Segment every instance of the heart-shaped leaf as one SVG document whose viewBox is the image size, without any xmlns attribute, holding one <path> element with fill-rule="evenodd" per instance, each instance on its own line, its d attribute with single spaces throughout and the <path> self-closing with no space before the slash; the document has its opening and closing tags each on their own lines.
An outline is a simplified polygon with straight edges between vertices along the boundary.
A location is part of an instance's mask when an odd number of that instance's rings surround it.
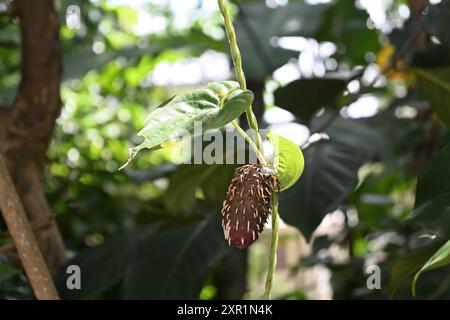
<svg viewBox="0 0 450 320">
<path fill-rule="evenodd" d="M 292 188 L 280 194 L 280 217 L 288 224 L 294 226 L 300 230 L 306 239 L 310 239 L 311 235 L 320 223 L 326 214 L 336 210 L 348 195 L 354 188 L 358 182 L 357 173 L 361 163 L 358 155 L 355 149 L 346 145 L 329 141 L 320 141 L 305 149 L 304 155 L 306 164 L 302 179 L 295 184 Z"/>
<path fill-rule="evenodd" d="M 194 127 L 200 123 L 202 133 L 210 129 L 219 129 L 240 116 L 253 101 L 253 93 L 248 90 L 241 90 L 238 83 L 233 81 L 221 81 L 210 83 L 207 88 L 198 89 L 182 94 L 177 95 L 168 100 L 149 114 L 145 127 L 137 135 L 144 137 L 144 141 L 139 145 L 130 149 L 129 161 L 122 168 L 126 166 L 136 155 L 139 151 L 145 148 L 152 150 L 160 148 L 162 144 L 172 139 L 177 139 L 194 134 Z"/>
<path fill-rule="evenodd" d="M 302 174 L 304 167 L 304 158 L 301 149 L 293 142 L 283 137 L 269 132 L 268 137 L 274 147 L 274 166 L 276 170 L 276 173 L 279 184 L 279 191 L 286 190 L 296 183 Z"/>
<path fill-rule="evenodd" d="M 346 84 L 346 79 L 330 78 L 318 78 L 316 79 L 299 79 L 291 82 L 285 86 L 276 90 L 274 94 L 275 104 L 286 109 L 295 115 L 304 123 L 308 123 L 314 114 L 324 107 L 337 108 L 337 97 L 344 91 Z"/>
</svg>

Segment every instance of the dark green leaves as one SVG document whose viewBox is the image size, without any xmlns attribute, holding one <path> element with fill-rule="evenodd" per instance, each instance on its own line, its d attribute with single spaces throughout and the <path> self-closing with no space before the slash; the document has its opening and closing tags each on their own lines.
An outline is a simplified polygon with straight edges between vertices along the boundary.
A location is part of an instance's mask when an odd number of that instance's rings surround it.
<svg viewBox="0 0 450 320">
<path fill-rule="evenodd" d="M 447 145 L 431 159 L 428 165 L 419 178 L 417 188 L 415 209 L 412 214 L 408 219 L 408 222 L 419 226 L 444 239 L 450 239 L 450 145 Z M 415 291 L 415 287 L 417 280 L 422 272 L 440 267 L 450 263 L 450 242 L 448 241 L 426 262 L 415 276 L 412 284 L 413 294 Z"/>
<path fill-rule="evenodd" d="M 214 169 L 213 165 L 209 167 L 201 165 L 182 165 L 170 177 L 170 182 L 169 187 L 165 195 L 164 200 L 165 207 L 169 213 L 173 214 L 190 211 L 195 203 L 196 199 L 195 195 L 198 188 L 202 181 L 210 175 Z"/>
<path fill-rule="evenodd" d="M 202 222 L 153 236 L 149 239 L 138 242 L 136 248 L 136 257 L 141 257 L 130 264 L 126 271 L 124 285 L 124 297 L 128 299 L 196 299 L 212 267 L 229 249 L 228 245 L 223 241 L 222 230 L 220 226 L 219 214 L 214 217 L 210 217 Z"/>
<path fill-rule="evenodd" d="M 312 145 L 308 148 L 304 150 L 305 162 L 305 167 L 302 179 L 297 182 L 292 188 L 280 194 L 280 215 L 285 222 L 298 228 L 303 234 L 308 239 L 327 213 L 331 212 L 337 208 L 354 188 L 357 183 L 357 172 L 360 165 L 360 161 L 358 156 L 353 148 L 345 145 L 326 141 L 322 141 Z"/>
<path fill-rule="evenodd" d="M 304 158 L 301 149 L 293 142 L 283 137 L 270 132 L 268 136 L 274 147 L 274 166 L 276 170 L 276 173 L 279 184 L 279 192 L 287 189 L 294 185 L 300 177 L 304 168 Z"/>
<path fill-rule="evenodd" d="M 420 82 L 420 86 L 423 93 L 430 102 L 433 109 L 439 116 L 442 121 L 450 127 L 450 110 L 449 106 L 450 96 L 450 67 L 445 68 L 433 69 L 420 69 L 416 70 Z"/>
<path fill-rule="evenodd" d="M 139 151 L 145 148 L 150 149 L 158 148 L 164 143 L 172 139 L 178 139 L 193 134 L 195 125 L 202 125 L 199 129 L 203 132 L 210 129 L 218 129 L 239 117 L 252 102 L 253 98 L 252 92 L 247 90 L 245 91 L 240 90 L 238 82 L 228 81 L 222 81 L 209 84 L 207 88 L 194 90 L 190 92 L 178 95 L 166 101 L 152 112 L 148 117 L 146 126 L 137 135 L 144 137 L 144 141 L 139 145 L 130 150 L 130 157 L 128 161 L 129 163 Z"/>
<path fill-rule="evenodd" d="M 327 5 L 309 5 L 302 3 L 293 3 L 273 9 L 267 7 L 264 1 L 255 1 L 251 3 L 241 5 L 242 10 L 235 22 L 238 44 L 241 50 L 243 57 L 243 65 L 246 75 L 251 79 L 260 80 L 271 74 L 275 70 L 285 64 L 289 59 L 298 56 L 298 52 L 284 49 L 276 46 L 273 44 L 275 37 L 290 36 L 295 36 L 312 37 L 320 27 L 322 14 Z"/>
<path fill-rule="evenodd" d="M 88 249 L 68 263 L 79 265 L 82 271 L 82 290 L 67 290 L 66 283 L 67 276 L 64 267 L 58 276 L 57 283 L 61 297 L 74 299 L 85 297 L 91 297 L 115 286 L 122 283 L 121 290 L 123 298 L 140 299 L 196 299 L 211 267 L 228 251 L 228 247 L 223 240 L 220 224 L 219 215 L 210 216 L 199 222 L 182 227 L 164 231 L 159 230 L 157 225 L 142 227 L 129 234 L 109 240 L 100 246 Z"/>
<path fill-rule="evenodd" d="M 337 107 L 336 99 L 342 93 L 346 85 L 346 81 L 342 79 L 322 78 L 318 78 L 316 79 L 302 79 L 296 80 L 281 88 L 275 91 L 275 104 L 288 110 L 297 116 L 303 123 L 308 123 L 310 118 L 322 107 Z"/>
<path fill-rule="evenodd" d="M 390 296 L 393 297 L 397 291 L 405 281 L 421 268 L 428 259 L 430 259 L 439 247 L 438 245 L 434 244 L 425 248 L 402 257 L 394 261 L 392 267 L 389 280 L 389 288 Z"/>
<path fill-rule="evenodd" d="M 439 196 L 434 197 L 417 208 L 413 212 L 408 221 L 414 224 L 422 227 L 430 231 L 434 234 L 446 239 L 450 239 L 450 192 Z"/>
<path fill-rule="evenodd" d="M 449 144 L 433 157 L 426 168 L 419 177 L 416 195 L 416 200 L 415 209 L 409 218 L 408 222 L 422 227 L 446 239 L 450 239 L 450 165 L 450 146 Z"/>
</svg>

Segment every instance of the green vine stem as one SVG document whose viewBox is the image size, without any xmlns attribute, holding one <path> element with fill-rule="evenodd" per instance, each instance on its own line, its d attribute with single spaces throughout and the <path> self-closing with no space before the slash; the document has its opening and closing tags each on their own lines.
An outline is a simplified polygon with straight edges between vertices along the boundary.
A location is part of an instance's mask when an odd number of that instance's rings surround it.
<svg viewBox="0 0 450 320">
<path fill-rule="evenodd" d="M 235 120 L 231 122 L 233 123 L 232 124 L 235 128 L 244 138 L 249 144 L 256 154 L 258 159 L 261 164 L 266 165 L 267 165 L 267 163 L 264 157 L 264 156 L 258 148 L 256 144 L 254 142 L 239 125 Z"/>
<path fill-rule="evenodd" d="M 228 40 L 230 47 L 231 54 L 234 65 L 236 78 L 239 83 L 242 90 L 246 90 L 247 88 L 245 76 L 242 65 L 242 60 L 239 48 L 238 48 L 235 31 L 232 22 L 228 8 L 225 0 L 218 0 L 218 4 L 223 18 L 226 32 Z M 259 131 L 257 120 L 254 114 L 252 108 L 251 103 L 247 108 L 246 112 L 246 116 L 249 127 L 251 128 L 256 141 L 256 145 L 259 151 L 263 154 L 263 145 L 261 137 Z"/>
<path fill-rule="evenodd" d="M 232 22 L 226 2 L 226 0 L 218 0 L 218 4 L 224 21 L 227 36 L 230 47 L 231 54 L 234 65 L 236 78 L 242 90 L 247 90 L 245 75 L 242 66 L 242 58 L 237 43 L 235 31 Z M 269 260 L 269 266 L 266 281 L 264 298 L 270 300 L 271 296 L 273 277 L 277 262 L 278 233 L 279 229 L 278 204 L 278 197 L 277 192 L 274 192 L 272 201 L 273 205 L 272 210 L 272 233 L 271 250 Z M 263 145 L 258 126 L 257 120 L 253 112 L 251 103 L 246 110 L 246 116 L 249 127 L 252 129 L 253 135 L 256 141 L 256 144 L 252 141 L 241 127 L 235 121 L 231 122 L 236 129 L 247 141 L 256 153 L 260 162 L 263 164 L 267 164 L 263 155 Z"/>
<path fill-rule="evenodd" d="M 274 191 L 272 202 L 272 228 L 271 249 L 269 259 L 268 272 L 266 278 L 265 291 L 264 295 L 264 299 L 270 300 L 271 297 L 273 278 L 277 263 L 277 252 L 279 236 L 278 237 L 279 231 L 279 227 L 278 204 L 278 193 Z"/>
</svg>

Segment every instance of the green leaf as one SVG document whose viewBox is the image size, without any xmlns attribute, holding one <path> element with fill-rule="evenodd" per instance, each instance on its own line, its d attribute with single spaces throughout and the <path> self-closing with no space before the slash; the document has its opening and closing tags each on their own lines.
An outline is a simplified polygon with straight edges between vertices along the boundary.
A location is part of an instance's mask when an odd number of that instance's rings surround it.
<svg viewBox="0 0 450 320">
<path fill-rule="evenodd" d="M 447 241 L 443 246 L 436 251 L 415 275 L 412 284 L 412 291 L 414 297 L 415 295 L 416 285 L 417 281 L 422 273 L 426 271 L 434 269 L 450 264 L 450 241 Z"/>
<path fill-rule="evenodd" d="M 85 250 L 81 252 L 67 264 L 69 265 L 78 265 L 82 273 L 82 285 L 81 290 L 68 290 L 66 283 L 68 275 L 65 271 L 65 267 L 61 268 L 56 278 L 56 285 L 60 294 L 63 299 L 77 299 L 98 294 L 112 287 L 121 281 L 129 264 L 133 262 L 135 246 L 138 239 L 147 238 L 151 235 L 156 232 L 159 227 L 159 224 L 152 224 L 140 228 L 127 234 L 110 238 L 103 244 Z"/>
<path fill-rule="evenodd" d="M 360 165 L 360 161 L 355 149 L 349 146 L 329 141 L 321 141 L 312 145 L 304 150 L 305 166 L 302 179 L 287 191 L 280 193 L 280 214 L 282 219 L 287 223 L 299 229 L 308 240 L 312 233 L 320 223 L 325 215 L 338 208 L 339 206 L 354 188 L 358 182 L 357 173 Z"/>
<path fill-rule="evenodd" d="M 253 93 L 248 90 L 243 91 L 239 89 L 239 83 L 232 81 L 222 81 L 209 84 L 207 88 L 201 89 L 197 89 L 187 93 L 177 95 L 167 101 L 150 113 L 146 125 L 137 135 L 144 137 L 144 141 L 139 145 L 130 149 L 130 156 L 128 161 L 122 168 L 128 164 L 135 156 L 139 151 L 145 148 L 152 150 L 159 147 L 169 140 L 184 137 L 188 134 L 194 134 L 194 128 L 196 123 L 201 123 L 201 127 L 203 134 L 206 130 L 213 129 L 218 129 L 239 117 L 252 102 L 253 98 Z"/>
<path fill-rule="evenodd" d="M 222 234 L 220 214 L 211 214 L 199 222 L 168 230 L 161 231 L 159 223 L 140 227 L 132 232 L 109 239 L 103 244 L 83 251 L 68 263 L 80 266 L 82 273 L 82 290 L 68 290 L 66 285 L 67 275 L 63 266 L 58 274 L 56 284 L 62 298 L 67 299 L 77 299 L 87 297 L 92 297 L 116 286 L 122 290 L 123 298 L 140 299 L 196 299 L 210 271 L 216 262 L 228 252 L 229 248 Z"/>
<path fill-rule="evenodd" d="M 407 220 L 407 222 L 424 228 L 445 239 L 450 239 L 450 165 L 450 144 L 443 148 L 443 149 L 433 156 L 424 171 L 420 174 L 417 185 L 415 209 L 411 215 Z"/>
<path fill-rule="evenodd" d="M 317 79 L 299 79 L 291 82 L 285 86 L 276 90 L 274 94 L 276 105 L 290 111 L 299 118 L 302 122 L 307 123 L 313 115 L 323 107 L 337 108 L 337 97 L 342 93 L 346 86 L 346 81 L 343 79 L 323 78 Z"/>
<path fill-rule="evenodd" d="M 264 1 L 253 1 L 252 3 L 244 4 L 240 4 L 242 9 L 234 23 L 236 29 L 237 41 L 243 57 L 243 68 L 248 78 L 252 80 L 262 80 L 267 76 L 271 75 L 273 71 L 287 63 L 289 59 L 298 57 L 299 52 L 285 49 L 275 45 L 273 40 L 277 37 L 292 36 L 314 37 L 320 27 L 323 13 L 328 6 L 322 4 L 310 5 L 302 3 L 290 3 L 285 6 L 280 6 L 276 8 L 269 8 Z M 256 30 L 256 34 L 251 32 Z"/>
<path fill-rule="evenodd" d="M 207 202 L 213 204 L 221 205 L 225 198 L 228 187 L 234 175 L 237 165 L 229 165 L 221 164 L 223 165 L 218 165 L 216 171 L 214 169 L 213 178 L 209 179 L 203 179 L 200 187 L 204 195 Z"/>
<path fill-rule="evenodd" d="M 370 126 L 365 119 L 354 119 L 338 117 L 323 131 L 328 134 L 331 140 L 348 145 L 356 149 L 360 153 L 364 160 L 368 160 L 372 159 L 374 155 L 381 153 L 383 149 L 384 139 L 387 139 L 383 136 L 382 131 Z M 325 112 L 322 116 L 313 118 L 311 121 L 310 130 L 314 131 L 319 129 L 332 115 L 330 112 Z"/>
<path fill-rule="evenodd" d="M 304 167 L 304 158 L 300 147 L 291 141 L 283 137 L 269 132 L 268 137 L 274 147 L 274 165 L 279 184 L 279 191 L 286 190 L 295 184 L 302 174 Z"/>
<path fill-rule="evenodd" d="M 169 187 L 164 197 L 164 204 L 169 213 L 175 214 L 176 213 L 187 212 L 191 210 L 196 201 L 195 195 L 201 184 L 211 176 L 216 170 L 217 172 L 218 165 L 181 165 L 170 177 Z"/>
<path fill-rule="evenodd" d="M 395 294 L 404 282 L 407 279 L 420 269 L 424 264 L 439 248 L 442 244 L 440 241 L 438 245 L 434 244 L 428 247 L 421 250 L 400 258 L 394 261 L 392 267 L 390 274 L 389 281 L 389 294 L 392 299 Z"/>
<path fill-rule="evenodd" d="M 8 265 L 4 264 L 0 262 L 0 283 L 5 280 L 10 278 L 20 273 L 21 272 L 17 269 Z"/>
<path fill-rule="evenodd" d="M 445 68 L 433 69 L 417 69 L 416 74 L 418 75 L 420 87 L 422 92 L 429 101 L 433 109 L 443 122 L 450 127 L 450 110 L 448 102 L 450 99 L 450 67 Z"/>
<path fill-rule="evenodd" d="M 417 185 L 415 208 L 434 198 L 450 192 L 450 144 L 448 144 L 435 154 L 433 156 L 419 177 Z"/>
<path fill-rule="evenodd" d="M 136 248 L 136 258 L 127 270 L 124 285 L 124 297 L 128 299 L 197 299 L 209 272 L 216 262 L 228 252 L 229 248 L 222 234 L 220 214 L 210 216 L 202 222 L 190 225 L 153 236 L 148 239 L 141 239 Z"/>
<path fill-rule="evenodd" d="M 407 222 L 421 227 L 430 231 L 434 234 L 439 236 L 445 239 L 450 239 L 450 193 L 447 193 L 440 196 L 435 197 L 416 208 L 408 219 Z"/>
</svg>

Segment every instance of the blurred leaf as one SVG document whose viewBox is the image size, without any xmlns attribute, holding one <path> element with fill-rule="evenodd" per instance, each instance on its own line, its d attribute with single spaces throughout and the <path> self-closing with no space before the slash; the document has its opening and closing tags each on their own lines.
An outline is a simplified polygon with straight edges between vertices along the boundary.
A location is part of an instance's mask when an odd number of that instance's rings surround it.
<svg viewBox="0 0 450 320">
<path fill-rule="evenodd" d="M 426 15 L 425 19 L 427 26 L 427 30 L 431 35 L 436 37 L 441 43 L 447 46 L 450 46 L 450 31 L 448 27 L 448 21 L 450 21 L 450 3 L 447 1 L 441 1 L 443 2 L 436 5 L 432 5 L 428 6 L 428 11 Z"/>
<path fill-rule="evenodd" d="M 321 17 L 327 5 L 318 4 L 316 5 L 310 5 L 302 3 L 290 3 L 285 6 L 280 6 L 276 8 L 269 8 L 264 1 L 255 1 L 250 3 L 241 5 L 242 11 L 235 23 L 238 44 L 243 56 L 243 64 L 244 70 L 249 78 L 254 80 L 263 79 L 275 70 L 288 62 L 289 59 L 298 56 L 298 52 L 276 47 L 273 43 L 274 37 L 291 36 L 313 37 L 321 25 Z"/>
<path fill-rule="evenodd" d="M 448 165 L 450 162 L 450 144 L 447 145 L 434 155 L 418 178 L 418 182 L 417 186 L 415 208 L 417 208 L 428 201 L 434 198 L 450 192 L 450 166 Z"/>
<path fill-rule="evenodd" d="M 172 214 L 190 211 L 195 203 L 196 201 L 195 193 L 204 181 L 211 177 L 211 175 L 217 171 L 218 165 L 181 165 L 170 177 L 169 187 L 164 196 L 164 203 L 167 210 Z"/>
<path fill-rule="evenodd" d="M 143 239 L 137 244 L 135 260 L 127 269 L 124 285 L 124 297 L 128 299 L 197 299 L 203 285 L 213 265 L 228 252 L 229 248 L 223 237 L 220 222 L 220 213 L 210 216 L 204 221 L 181 228 L 154 235 L 147 239 Z"/>
<path fill-rule="evenodd" d="M 125 271 L 132 262 L 133 264 L 135 246 L 136 240 L 142 237 L 147 237 L 157 231 L 159 225 L 155 224 L 143 227 L 135 232 L 109 239 L 104 243 L 98 246 L 87 249 L 81 252 L 73 259 L 69 261 L 67 265 L 75 265 L 79 266 L 81 270 L 82 282 L 81 290 L 69 290 L 66 284 L 67 278 L 69 275 L 65 273 L 66 267 L 61 268 L 56 279 L 56 284 L 62 299 L 77 299 L 90 296 L 101 293 L 117 284 L 123 279 Z"/>
<path fill-rule="evenodd" d="M 360 164 L 360 160 L 354 148 L 338 143 L 327 141 L 321 141 L 312 145 L 304 150 L 305 162 L 305 166 L 302 179 L 297 182 L 292 188 L 280 194 L 280 214 L 282 219 L 287 223 L 298 228 L 308 240 L 312 233 L 320 223 L 325 215 L 338 208 L 340 205 L 357 184 L 357 174 Z"/>
<path fill-rule="evenodd" d="M 331 141 L 334 141 L 351 146 L 362 156 L 365 161 L 370 159 L 381 150 L 384 143 L 383 136 L 379 131 L 369 125 L 366 119 L 359 119 L 343 118 L 339 116 L 323 131 L 329 135 Z M 332 114 L 327 111 L 324 115 L 312 119 L 310 127 L 312 131 L 318 130 L 329 118 Z"/>
<path fill-rule="evenodd" d="M 300 79 L 293 81 L 285 86 L 278 89 L 274 92 L 275 100 L 275 105 L 288 110 L 298 117 L 303 123 L 308 123 L 311 117 L 323 107 L 337 108 L 337 97 L 342 93 L 346 86 L 346 81 L 342 79 L 322 78 L 318 78 L 316 79 Z"/>
<path fill-rule="evenodd" d="M 107 51 L 101 54 L 96 54 L 93 52 L 91 46 L 74 50 L 64 55 L 63 65 L 64 65 L 63 74 L 64 80 L 68 80 L 76 78 L 81 78 L 90 71 L 101 68 L 109 62 L 119 57 L 124 57 L 129 58 L 138 57 L 147 53 L 157 53 L 158 51 L 154 50 L 150 51 L 147 49 L 130 48 L 121 50 Z"/>
<path fill-rule="evenodd" d="M 360 64 L 367 64 L 366 57 L 367 52 L 376 52 L 379 46 L 378 34 L 375 28 L 369 29 L 367 23 L 369 16 L 365 9 L 356 8 L 355 1 L 334 1 L 327 9 L 323 15 L 323 21 L 318 32 L 315 37 L 319 41 L 329 41 L 337 44 L 337 53 L 344 61 L 348 61 L 355 65 Z"/>
<path fill-rule="evenodd" d="M 450 99 L 450 67 L 437 69 L 417 69 L 416 72 L 419 78 L 421 90 L 430 102 L 433 109 L 439 116 L 442 121 L 448 126 L 450 127 L 450 110 L 448 102 Z"/>
<path fill-rule="evenodd" d="M 149 170 L 136 170 L 128 169 L 124 172 L 130 180 L 137 184 L 143 183 L 149 181 L 155 180 L 161 178 L 167 177 L 171 173 L 177 169 L 177 167 L 175 164 L 167 163 L 154 168 Z"/>
<path fill-rule="evenodd" d="M 450 239 L 450 165 L 450 144 L 443 148 L 443 149 L 433 156 L 425 169 L 420 175 L 418 181 L 416 195 L 415 209 L 407 221 L 408 222 L 426 229 L 446 239 Z"/>
<path fill-rule="evenodd" d="M 450 264 L 450 241 L 447 241 L 443 246 L 436 251 L 415 275 L 412 284 L 412 288 L 413 296 L 415 296 L 416 285 L 417 281 L 422 273 L 426 271 L 434 269 Z"/>
<path fill-rule="evenodd" d="M 430 231 L 434 234 L 446 239 L 450 239 L 450 193 L 447 193 L 440 196 L 433 197 L 433 198 L 416 208 L 408 219 L 407 222 L 417 225 Z"/>
<path fill-rule="evenodd" d="M 274 166 L 276 170 L 276 173 L 279 184 L 279 191 L 286 190 L 296 183 L 302 174 L 304 167 L 304 158 L 300 147 L 291 141 L 283 137 L 273 133 L 269 133 L 268 137 L 274 147 Z"/>
<path fill-rule="evenodd" d="M 10 278 L 20 273 L 21 272 L 17 269 L 9 265 L 5 264 L 4 265 L 1 261 L 0 264 L 0 283 L 5 280 Z"/>
<path fill-rule="evenodd" d="M 155 148 L 172 139 L 176 139 L 194 133 L 194 128 L 196 124 L 201 123 L 201 134 L 210 129 L 217 129 L 222 127 L 239 117 L 251 103 L 253 99 L 253 95 L 251 91 L 243 91 L 239 89 L 239 83 L 232 81 L 221 81 L 208 84 L 208 88 L 202 89 L 197 89 L 187 93 L 177 95 L 168 100 L 151 112 L 147 120 L 147 125 L 137 134 L 145 139 L 140 145 L 130 149 L 130 157 L 127 163 L 128 164 L 140 150 L 145 148 L 150 149 Z"/>
<path fill-rule="evenodd" d="M 210 203 L 215 204 L 221 205 L 225 198 L 228 187 L 234 175 L 235 170 L 237 167 L 237 165 L 227 165 L 224 164 L 216 166 L 219 167 L 214 171 L 213 176 L 209 179 L 203 179 L 201 185 L 201 189 L 205 197 L 206 201 Z"/>
<path fill-rule="evenodd" d="M 437 245 L 435 244 L 428 247 L 419 251 L 400 258 L 394 261 L 392 267 L 389 280 L 389 294 L 392 299 L 397 291 L 406 280 L 421 268 L 424 264 L 438 249 L 442 245 L 440 241 Z"/>
<path fill-rule="evenodd" d="M 57 277 L 57 287 L 63 299 L 77 299 L 101 293 L 123 282 L 123 298 L 140 299 L 192 299 L 197 298 L 210 269 L 227 252 L 229 248 L 223 238 L 220 222 L 220 213 L 212 214 L 200 222 L 177 228 L 158 232 L 159 224 L 155 224 L 141 227 L 127 234 L 107 240 L 104 244 L 83 251 L 68 263 L 80 266 L 82 273 L 82 290 L 68 290 L 66 284 L 67 275 L 63 267 Z"/>
</svg>

